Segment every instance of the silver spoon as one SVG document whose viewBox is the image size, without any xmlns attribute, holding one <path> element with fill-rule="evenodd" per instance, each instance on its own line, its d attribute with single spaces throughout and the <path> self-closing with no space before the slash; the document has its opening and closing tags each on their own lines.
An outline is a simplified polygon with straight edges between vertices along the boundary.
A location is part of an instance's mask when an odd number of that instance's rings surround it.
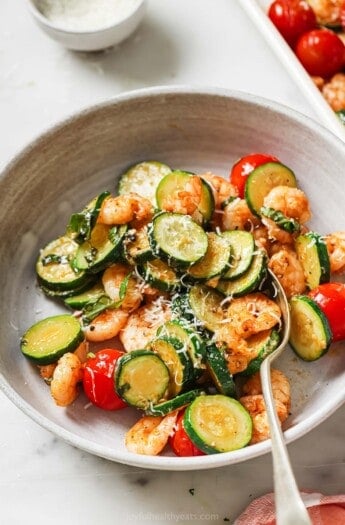
<svg viewBox="0 0 345 525">
<path fill-rule="evenodd" d="M 277 290 L 277 297 L 279 305 L 282 311 L 284 326 L 284 335 L 282 341 L 275 351 L 265 358 L 260 368 L 260 374 L 264 399 L 266 407 L 270 432 L 272 452 L 276 519 L 277 525 L 313 525 L 303 502 L 293 473 L 280 423 L 277 415 L 271 386 L 270 369 L 272 363 L 284 350 L 289 338 L 291 321 L 290 320 L 290 312 L 288 302 L 284 291 L 279 281 L 272 271 L 268 271 Z"/>
</svg>

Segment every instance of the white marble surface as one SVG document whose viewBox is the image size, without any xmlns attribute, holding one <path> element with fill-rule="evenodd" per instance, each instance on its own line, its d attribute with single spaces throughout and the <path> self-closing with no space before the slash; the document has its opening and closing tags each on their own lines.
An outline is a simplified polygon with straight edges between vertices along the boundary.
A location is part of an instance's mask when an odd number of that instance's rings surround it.
<svg viewBox="0 0 345 525">
<path fill-rule="evenodd" d="M 233 88 L 267 97 L 292 107 L 316 119 L 313 110 L 257 31 L 234 0 L 148 0 L 148 9 L 143 23 L 134 36 L 120 46 L 104 54 L 85 55 L 69 52 L 50 40 L 35 27 L 22 0 L 0 0 L 0 166 L 6 165 L 11 156 L 50 125 L 78 109 L 128 90 L 155 85 L 180 84 L 207 85 Z M 235 518 L 253 498 L 272 490 L 271 459 L 268 455 L 243 464 L 208 471 L 188 472 L 166 472 L 148 471 L 116 464 L 86 454 L 57 439 L 23 414 L 0 392 L 0 524 L 9 525 L 28 523 L 38 525 L 72 524 L 157 523 L 232 523 Z M 299 486 L 330 494 L 344 492 L 345 470 L 344 426 L 345 410 L 345 405 L 317 428 L 288 447 Z"/>
</svg>

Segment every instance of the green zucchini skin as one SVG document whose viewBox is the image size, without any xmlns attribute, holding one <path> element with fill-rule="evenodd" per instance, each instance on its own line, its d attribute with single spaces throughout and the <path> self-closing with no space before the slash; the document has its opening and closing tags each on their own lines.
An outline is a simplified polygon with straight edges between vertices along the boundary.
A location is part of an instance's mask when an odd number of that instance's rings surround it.
<svg viewBox="0 0 345 525">
<path fill-rule="evenodd" d="M 181 281 L 174 269 L 169 266 L 166 262 L 156 258 L 137 266 L 138 273 L 144 280 L 147 283 L 161 291 L 166 292 L 176 292 L 181 289 L 182 285 Z"/>
<path fill-rule="evenodd" d="M 232 230 L 230 231 L 226 231 L 221 234 L 229 243 L 231 248 L 230 268 L 226 272 L 222 274 L 222 279 L 229 280 L 234 280 L 242 276 L 249 268 L 252 262 L 255 249 L 255 244 L 253 235 L 250 232 L 238 230 Z"/>
<path fill-rule="evenodd" d="M 308 233 L 298 236 L 295 242 L 295 249 L 299 260 L 303 268 L 308 288 L 311 290 L 321 284 L 330 281 L 330 277 L 331 273 L 330 268 L 330 263 L 327 246 L 322 236 L 315 232 L 308 232 Z"/>
<path fill-rule="evenodd" d="M 250 338 L 247 341 L 250 346 L 252 351 L 255 355 L 249 362 L 246 369 L 239 374 L 242 376 L 249 376 L 254 374 L 259 371 L 263 360 L 277 348 L 279 344 L 281 339 L 280 335 L 278 331 L 272 328 L 267 336 L 262 337 L 261 333 L 255 335 Z"/>
<path fill-rule="evenodd" d="M 149 350 L 139 349 L 126 354 L 120 357 L 117 362 L 114 373 L 115 389 L 117 393 L 125 402 L 131 406 L 145 410 L 148 410 L 151 406 L 160 402 L 164 399 L 168 389 L 170 378 L 168 368 L 159 355 Z"/>
<path fill-rule="evenodd" d="M 202 375 L 206 367 L 205 362 L 206 355 L 204 342 L 195 329 L 186 322 L 181 319 L 173 319 L 175 320 L 168 321 L 157 330 L 157 337 L 165 337 L 177 339 L 185 346 L 193 367 L 193 375 L 196 380 Z"/>
<path fill-rule="evenodd" d="M 249 175 L 246 181 L 245 188 L 245 199 L 249 207 L 253 214 L 259 217 L 261 216 L 261 209 L 264 203 L 264 198 L 274 187 L 282 185 L 292 187 L 297 187 L 296 177 L 292 170 L 283 164 L 278 162 L 268 162 L 254 169 Z"/>
<path fill-rule="evenodd" d="M 91 304 L 95 302 L 105 295 L 105 291 L 102 284 L 98 282 L 93 286 L 88 288 L 81 293 L 75 294 L 68 297 L 63 300 L 66 306 L 75 310 L 80 310 L 86 306 L 86 305 Z"/>
<path fill-rule="evenodd" d="M 200 389 L 194 389 L 180 394 L 173 398 L 151 406 L 145 411 L 147 415 L 158 416 L 164 416 L 174 411 L 175 410 L 180 409 L 190 404 L 197 396 L 205 394 L 204 390 Z"/>
<path fill-rule="evenodd" d="M 60 357 L 68 352 L 74 352 L 84 339 L 84 335 L 80 323 L 73 315 L 67 314 L 60 314 L 62 315 L 52 316 L 39 321 L 30 327 L 23 335 L 20 342 L 20 348 L 23 354 L 30 360 L 38 365 L 47 365 L 57 362 Z"/>
<path fill-rule="evenodd" d="M 227 366 L 227 362 L 222 348 L 218 348 L 215 344 L 211 344 L 206 346 L 206 358 L 207 368 L 209 373 L 218 392 L 227 396 L 234 397 L 236 396 L 236 388 L 234 380 L 232 375 L 229 371 Z"/>
<path fill-rule="evenodd" d="M 85 271 L 92 273 L 99 273 L 116 261 L 122 260 L 123 256 L 123 242 L 127 229 L 127 225 L 111 227 L 101 224 L 96 224 L 92 231 L 89 239 L 79 246 L 73 261 L 73 267 Z"/>
<path fill-rule="evenodd" d="M 166 210 L 170 209 L 171 203 L 171 194 L 175 193 L 179 191 L 185 191 L 192 178 L 197 176 L 193 173 L 181 170 L 174 170 L 160 181 L 156 193 L 156 199 L 159 210 Z M 207 225 L 210 221 L 213 215 L 215 207 L 215 201 L 212 189 L 209 183 L 201 177 L 199 177 L 201 184 L 201 198 L 196 210 L 191 215 L 195 222 L 201 225 Z"/>
<path fill-rule="evenodd" d="M 267 275 L 267 257 L 264 251 L 258 248 L 254 253 L 252 261 L 247 271 L 236 279 L 230 280 L 220 279 L 217 285 L 216 289 L 226 296 L 238 297 L 257 290 L 265 279 Z"/>
<path fill-rule="evenodd" d="M 64 235 L 48 243 L 41 251 L 37 260 L 35 269 L 39 285 L 45 290 L 53 295 L 61 293 L 65 295 L 74 290 L 79 289 L 90 282 L 90 277 L 85 271 L 74 268 L 72 262 L 80 246 L 71 237 Z"/>
<path fill-rule="evenodd" d="M 252 420 L 248 411 L 236 399 L 220 394 L 210 395 L 199 396 L 186 408 L 183 421 L 185 430 L 189 437 L 198 448 L 207 454 L 212 454 L 236 450 L 244 447 L 249 444 L 252 436 Z"/>
<path fill-rule="evenodd" d="M 170 337 L 165 337 L 161 336 L 154 339 L 149 343 L 148 348 L 154 353 L 158 354 L 169 370 L 170 379 L 169 384 L 169 397 L 174 397 L 184 391 L 188 387 L 189 387 L 193 379 L 193 367 L 185 345 L 178 339 Z"/>
<path fill-rule="evenodd" d="M 281 229 L 289 233 L 295 233 L 299 232 L 300 228 L 299 222 L 295 219 L 286 216 L 279 210 L 272 208 L 263 206 L 260 210 L 261 215 L 270 219 Z"/>
<path fill-rule="evenodd" d="M 104 200 L 111 195 L 109 191 L 104 191 L 90 202 L 81 212 L 72 214 L 67 227 L 67 234 L 75 240 L 79 245 L 90 238 L 91 232 L 95 225 Z"/>
<path fill-rule="evenodd" d="M 147 224 L 138 230 L 128 230 L 124 239 L 123 245 L 124 251 L 124 256 L 128 263 L 132 265 L 141 264 L 153 259 L 154 257 L 153 253 L 151 249 L 148 236 Z"/>
<path fill-rule="evenodd" d="M 189 277 L 193 280 L 199 282 L 204 282 L 215 277 L 219 276 L 228 270 L 231 256 L 231 247 L 225 238 L 212 232 L 207 232 L 208 241 L 206 253 L 203 258 L 188 268 L 187 272 Z"/>
<path fill-rule="evenodd" d="M 291 327 L 289 343 L 296 354 L 305 361 L 315 361 L 324 355 L 328 350 L 332 341 L 332 333 L 327 319 L 325 315 L 313 299 L 305 295 L 293 296 L 289 302 L 291 315 Z"/>
<path fill-rule="evenodd" d="M 164 260 L 171 266 L 179 268 L 185 268 L 199 261 L 206 253 L 208 245 L 208 240 L 205 231 L 188 215 L 178 213 L 162 212 L 155 216 L 149 228 L 149 239 L 152 250 L 155 256 Z"/>
</svg>

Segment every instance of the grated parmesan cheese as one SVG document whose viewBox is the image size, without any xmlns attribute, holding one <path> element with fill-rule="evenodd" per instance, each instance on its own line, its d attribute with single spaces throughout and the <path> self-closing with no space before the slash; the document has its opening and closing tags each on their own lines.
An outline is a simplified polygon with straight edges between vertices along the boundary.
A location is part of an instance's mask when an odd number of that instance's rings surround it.
<svg viewBox="0 0 345 525">
<path fill-rule="evenodd" d="M 91 31 L 110 26 L 118 22 L 127 16 L 137 7 L 141 0 L 37 0 L 37 6 L 42 15 L 54 24 L 68 30 L 85 31 Z"/>
</svg>

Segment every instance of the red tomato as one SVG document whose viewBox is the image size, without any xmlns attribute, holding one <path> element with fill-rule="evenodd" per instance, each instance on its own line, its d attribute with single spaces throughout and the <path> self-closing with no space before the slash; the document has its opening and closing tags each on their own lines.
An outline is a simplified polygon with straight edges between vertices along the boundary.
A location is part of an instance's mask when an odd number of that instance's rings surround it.
<svg viewBox="0 0 345 525">
<path fill-rule="evenodd" d="M 96 352 L 95 357 L 89 358 L 85 364 L 83 380 L 83 386 L 86 395 L 92 403 L 100 408 L 107 410 L 116 410 L 128 406 L 115 392 L 114 373 L 115 366 L 118 358 L 122 356 L 125 352 L 115 349 L 104 349 Z"/>
<path fill-rule="evenodd" d="M 311 7 L 306 0 L 275 0 L 270 6 L 268 12 L 269 17 L 275 26 L 290 46 L 293 47 L 302 34 L 317 27 L 316 15 Z"/>
<path fill-rule="evenodd" d="M 331 282 L 333 283 L 325 283 L 320 285 L 307 294 L 316 302 L 327 318 L 332 332 L 332 341 L 345 340 L 345 285 L 342 283 Z"/>
<path fill-rule="evenodd" d="M 328 29 L 317 29 L 304 33 L 298 40 L 295 48 L 295 52 L 300 61 L 310 75 L 327 78 L 332 76 L 343 68 L 345 57 L 345 47 L 341 39 L 332 31 Z"/>
<path fill-rule="evenodd" d="M 257 167 L 268 162 L 280 162 L 277 158 L 271 155 L 267 154 L 255 153 L 243 157 L 238 160 L 234 165 L 231 170 L 230 175 L 230 182 L 238 188 L 240 198 L 244 198 L 244 193 L 245 185 L 248 175 L 252 171 Z"/>
<path fill-rule="evenodd" d="M 183 425 L 183 421 L 184 411 L 179 413 L 176 424 L 176 429 L 174 434 L 169 437 L 169 443 L 172 449 L 177 456 L 182 456 L 184 457 L 189 456 L 193 456 L 206 455 L 194 445 L 185 431 Z"/>
</svg>

